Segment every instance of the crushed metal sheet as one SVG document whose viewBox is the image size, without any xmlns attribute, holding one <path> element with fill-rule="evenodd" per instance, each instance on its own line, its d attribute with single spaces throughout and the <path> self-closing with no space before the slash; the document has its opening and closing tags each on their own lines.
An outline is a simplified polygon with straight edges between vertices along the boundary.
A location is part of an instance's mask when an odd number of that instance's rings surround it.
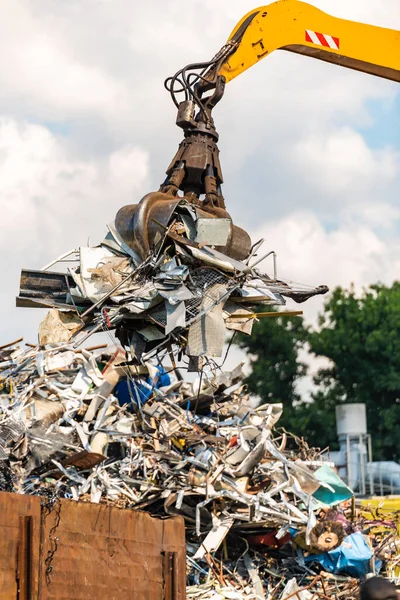
<svg viewBox="0 0 400 600">
<path fill-rule="evenodd" d="M 231 517 L 227 517 L 220 519 L 216 518 L 215 521 L 216 521 L 213 527 L 204 540 L 194 556 L 193 559 L 196 560 L 202 559 L 205 555 L 215 551 L 219 548 L 223 541 L 226 537 L 234 522 L 234 519 Z"/>
<path fill-rule="evenodd" d="M 227 243 L 232 223 L 231 219 L 221 218 L 217 219 L 211 218 L 198 218 L 196 225 L 196 234 L 194 240 L 195 242 L 209 246 L 219 246 L 224 247 Z"/>
<path fill-rule="evenodd" d="M 327 289 L 322 287 L 313 288 L 276 279 L 276 263 L 273 263 L 273 278 L 255 268 L 262 259 L 253 260 L 251 266 L 220 251 L 228 247 L 232 226 L 230 218 L 210 218 L 210 213 L 192 205 L 185 200 L 174 199 L 168 209 L 168 224 L 153 223 L 157 230 L 154 239 L 154 246 L 139 256 L 139 246 L 134 250 L 121 236 L 115 223 L 108 226 L 108 234 L 100 246 L 82 247 L 73 254 L 66 273 L 46 271 L 22 271 L 18 306 L 45 307 L 72 312 L 75 316 L 77 328 L 57 326 L 59 333 L 48 331 L 41 339 L 41 344 L 73 341 L 76 349 L 98 331 L 114 331 L 125 348 L 136 347 L 135 358 L 156 356 L 160 350 L 172 346 L 178 350 L 193 347 L 188 356 L 219 356 L 221 352 L 221 339 L 232 329 L 250 335 L 254 319 L 236 318 L 242 314 L 257 314 L 266 305 L 284 305 L 286 296 L 300 302 Z M 164 337 L 155 348 L 153 340 L 142 338 L 137 332 L 152 323 L 164 329 Z M 226 294 L 215 303 L 207 301 L 213 286 L 218 284 L 226 286 Z M 64 260 L 65 254 L 49 264 L 56 265 Z M 241 306 L 242 310 L 233 310 L 232 299 Z M 66 320 L 65 313 L 61 313 L 60 320 Z M 222 321 L 219 303 L 224 310 Z M 272 251 L 265 256 L 276 256 Z"/>
<path fill-rule="evenodd" d="M 233 302 L 229 301 L 225 303 L 223 310 L 225 322 L 225 325 L 228 330 L 233 330 L 238 331 L 247 335 L 251 335 L 253 327 L 254 321 L 251 317 L 252 311 L 248 310 Z M 249 314 L 249 318 L 243 317 L 239 318 L 235 318 L 236 314 L 244 315 Z"/>
<path fill-rule="evenodd" d="M 187 354 L 191 356 L 221 356 L 225 340 L 225 327 L 223 318 L 221 301 L 226 295 L 226 286 L 220 284 L 216 284 L 209 288 L 203 298 L 199 308 L 201 317 L 196 319 L 189 329 Z"/>
</svg>

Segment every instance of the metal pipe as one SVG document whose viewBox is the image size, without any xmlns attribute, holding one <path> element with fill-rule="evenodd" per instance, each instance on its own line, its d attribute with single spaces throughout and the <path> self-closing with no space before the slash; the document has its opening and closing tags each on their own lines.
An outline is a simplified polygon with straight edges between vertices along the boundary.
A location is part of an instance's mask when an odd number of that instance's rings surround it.
<svg viewBox="0 0 400 600">
<path fill-rule="evenodd" d="M 72 254 L 78 254 L 80 250 L 76 249 L 74 249 L 64 253 L 40 269 L 41 271 L 45 271 L 49 268 L 55 264 L 56 264 L 65 258 L 66 258 Z"/>
<path fill-rule="evenodd" d="M 364 496 L 366 493 L 366 485 L 365 470 L 365 466 L 364 447 L 363 434 L 359 434 L 359 444 L 360 466 L 361 492 Z"/>
<path fill-rule="evenodd" d="M 242 274 L 244 274 L 248 273 L 256 266 L 271 255 L 272 255 L 276 257 L 276 255 L 275 251 L 271 251 L 257 260 L 251 265 L 250 265 L 245 269 L 242 272 Z M 274 270 L 275 272 L 275 268 L 274 266 Z"/>
<path fill-rule="evenodd" d="M 374 494 L 374 480 L 372 470 L 372 446 L 371 435 L 367 434 L 368 459 L 369 467 L 369 482 L 370 488 L 369 492 L 372 497 Z"/>
<path fill-rule="evenodd" d="M 273 263 L 274 279 L 276 282 L 277 278 L 277 256 L 275 252 L 273 254 Z"/>
<path fill-rule="evenodd" d="M 346 456 L 347 476 L 347 484 L 350 488 L 351 486 L 351 460 L 350 462 L 351 457 L 350 442 L 350 438 L 349 434 L 346 434 Z"/>
</svg>

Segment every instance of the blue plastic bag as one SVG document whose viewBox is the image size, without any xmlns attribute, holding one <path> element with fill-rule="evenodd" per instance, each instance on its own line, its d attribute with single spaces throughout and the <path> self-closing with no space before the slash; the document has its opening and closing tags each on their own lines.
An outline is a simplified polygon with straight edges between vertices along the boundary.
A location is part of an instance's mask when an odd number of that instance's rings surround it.
<svg viewBox="0 0 400 600">
<path fill-rule="evenodd" d="M 308 563 L 317 561 L 321 564 L 325 571 L 336 574 L 343 573 L 363 580 L 370 571 L 370 561 L 373 556 L 373 552 L 360 532 L 357 532 L 345 538 L 341 545 L 336 549 L 326 553 L 315 555 L 305 557 L 305 562 Z"/>
<path fill-rule="evenodd" d="M 120 381 L 117 385 L 114 393 L 117 398 L 120 405 L 122 406 L 131 404 L 133 398 L 134 402 L 136 403 L 144 404 L 153 394 L 154 389 L 158 389 L 171 384 L 171 380 L 169 375 L 161 365 L 157 367 L 158 372 L 156 377 L 154 379 L 149 376 L 145 379 L 145 384 L 141 383 L 140 379 L 136 380 L 129 380 L 125 378 Z"/>
</svg>

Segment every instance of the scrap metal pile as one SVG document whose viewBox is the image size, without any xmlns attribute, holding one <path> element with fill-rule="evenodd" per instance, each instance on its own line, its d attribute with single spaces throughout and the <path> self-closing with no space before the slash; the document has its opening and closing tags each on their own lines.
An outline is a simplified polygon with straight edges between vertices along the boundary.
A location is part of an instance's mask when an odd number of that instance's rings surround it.
<svg viewBox="0 0 400 600">
<path fill-rule="evenodd" d="M 275 428 L 282 411 L 281 404 L 269 404 L 254 408 L 247 393 L 241 368 L 225 374 L 213 358 L 222 356 L 228 332 L 250 334 L 256 317 L 265 315 L 265 306 L 285 304 L 285 297 L 300 302 L 328 288 L 308 288 L 277 279 L 275 253 L 259 254 L 262 241 L 251 247 L 247 234 L 233 225 L 228 215 L 214 215 L 182 197 L 155 194 L 145 197 L 139 205 L 122 209 L 101 245 L 69 252 L 39 271 L 23 270 L 18 305 L 51 308 L 39 328 L 38 345 L 23 348 L 18 341 L 0 348 L 0 489 L 44 496 L 46 502 L 54 503 L 59 497 L 145 510 L 160 516 L 182 514 L 187 526 L 188 597 L 202 600 L 268 598 L 323 598 L 335 594 L 342 598 L 354 598 L 360 578 L 375 570 L 374 557 L 382 550 L 381 541 L 374 546 L 363 535 L 364 523 L 352 513 L 347 504 L 353 495 L 318 452 Z M 84 349 L 84 343 L 94 332 L 114 330 L 120 343 Z M 270 255 L 273 259 L 273 277 L 260 272 L 256 266 Z M 141 210 L 147 215 L 146 226 L 134 227 Z M 67 261 L 66 271 L 48 271 L 52 266 Z M 191 381 L 181 375 L 186 371 L 197 373 Z M 391 545 L 386 561 L 395 553 Z"/>
<path fill-rule="evenodd" d="M 109 232 L 103 243 L 96 247 L 84 248 L 68 253 L 50 265 L 67 260 L 71 262 L 67 272 L 55 272 L 45 269 L 38 271 L 22 270 L 21 287 L 17 305 L 54 308 L 39 330 L 40 345 L 68 342 L 73 338 L 75 347 L 97 331 L 114 329 L 123 346 L 130 350 L 138 365 L 167 349 L 176 356 L 183 353 L 190 358 L 190 367 L 197 371 L 202 357 L 218 357 L 222 355 L 227 333 L 237 330 L 250 335 L 256 311 L 271 305 L 285 305 L 285 297 L 301 302 L 317 294 L 327 293 L 326 285 L 316 288 L 292 284 L 277 278 L 274 252 L 258 255 L 262 240 L 246 251 L 246 261 L 231 258 L 241 253 L 230 245 L 233 225 L 230 219 L 212 218 L 182 198 L 171 196 L 175 208 L 166 215 L 164 207 L 162 211 L 164 226 L 160 222 L 154 236 L 155 244 L 140 256 L 138 246 L 129 237 L 117 215 L 116 223 L 109 225 Z M 271 277 L 259 271 L 256 266 L 268 256 L 274 259 L 274 273 Z M 163 199 L 161 205 L 170 204 Z"/>
<path fill-rule="evenodd" d="M 269 403 L 256 408 L 247 393 L 241 368 L 225 374 L 215 360 L 223 355 L 228 334 L 251 334 L 254 320 L 268 316 L 266 307 L 285 305 L 287 297 L 299 303 L 327 291 L 326 286 L 306 287 L 278 278 L 274 251 L 260 252 L 263 240 L 253 245 L 247 232 L 233 224 L 222 194 L 223 179 L 218 147 L 218 135 L 211 112 L 224 95 L 225 83 L 271 52 L 259 38 L 267 12 L 256 10 L 242 19 L 226 43 L 210 60 L 185 66 L 164 82 L 177 109 L 176 124 L 184 130 L 184 137 L 166 172 L 167 176 L 159 190 L 146 195 L 138 204 L 122 207 L 102 244 L 70 251 L 40 270 L 23 270 L 17 306 L 51 308 L 39 328 L 38 345 L 23 347 L 17 342 L 0 347 L 0 490 L 41 495 L 50 506 L 60 497 L 145 510 L 160 516 L 183 515 L 187 527 L 188 599 L 203 600 L 356 598 L 360 579 L 380 569 L 395 578 L 399 551 L 396 518 L 369 517 L 355 510 L 351 492 L 336 474 L 327 456 L 277 428 L 283 406 Z M 119 342 L 85 349 L 86 341 L 96 332 L 114 333 Z M 270 276 L 259 270 L 260 263 L 269 257 L 272 263 Z M 48 270 L 59 263 L 66 269 Z M 195 374 L 191 380 L 181 374 L 186 372 Z"/>
<path fill-rule="evenodd" d="M 187 528 L 188 597 L 200 600 L 274 598 L 325 598 L 330 595 L 353 599 L 360 579 L 373 570 L 382 546 L 363 536 L 364 525 L 348 507 L 352 492 L 339 479 L 323 455 L 275 428 L 283 410 L 281 404 L 266 404 L 255 408 L 246 390 L 242 368 L 225 373 L 214 359 L 222 356 L 229 331 L 250 335 L 255 318 L 266 316 L 266 305 L 284 305 L 287 297 L 299 302 L 328 290 L 325 286 L 314 288 L 292 284 L 277 277 L 275 253 L 259 254 L 262 241 L 251 247 L 249 236 L 220 214 L 212 215 L 186 198 L 163 193 L 146 196 L 139 205 L 122 209 L 101 245 L 69 252 L 39 271 L 23 270 L 18 305 L 51 308 L 39 327 L 38 346 L 20 346 L 20 341 L 0 347 L 0 489 L 42 496 L 50 506 L 61 498 L 146 510 L 157 516 L 183 515 Z M 93 333 L 114 331 L 119 342 L 85 349 L 84 344 Z M 273 276 L 264 275 L 256 266 L 270 255 L 273 260 Z M 49 271 L 50 266 L 67 261 L 66 271 Z M 186 371 L 194 373 L 191 380 L 183 375 Z"/>
<path fill-rule="evenodd" d="M 89 350 L 75 348 L 71 345 L 24 347 L 16 342 L 0 349 L 0 489 L 44 496 L 45 502 L 53 502 L 59 497 L 145 510 L 160 516 L 180 514 L 186 519 L 188 547 L 188 598 L 213 599 L 291 598 L 300 589 L 300 598 L 355 598 L 358 580 L 383 560 L 391 565 L 397 553 L 395 523 L 386 518 L 384 535 L 370 534 L 379 523 L 356 514 L 351 507 L 351 493 L 318 452 L 276 428 L 283 406 L 273 403 L 255 408 L 250 404 L 240 367 L 229 373 L 207 368 L 191 383 L 175 377 L 173 367 L 165 369 L 154 361 L 135 366 L 131 353 L 116 345 Z"/>
</svg>

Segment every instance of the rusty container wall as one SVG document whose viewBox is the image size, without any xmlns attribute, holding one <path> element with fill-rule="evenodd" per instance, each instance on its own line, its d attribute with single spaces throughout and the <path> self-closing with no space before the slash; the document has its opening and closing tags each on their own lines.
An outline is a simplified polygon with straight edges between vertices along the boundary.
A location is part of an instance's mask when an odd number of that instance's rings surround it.
<svg viewBox="0 0 400 600">
<path fill-rule="evenodd" d="M 0 561 L 0 600 L 103 600 L 185 600 L 185 539 L 184 522 L 180 517 L 164 520 L 153 518 L 146 513 L 132 510 L 123 510 L 102 505 L 79 503 L 66 500 L 58 501 L 50 512 L 40 506 L 40 498 L 0 493 L 0 522 L 1 526 Z M 22 576 L 22 588 L 18 578 Z"/>
<path fill-rule="evenodd" d="M 76 503 L 62 499 L 60 503 L 43 522 L 43 541 L 41 567 L 41 589 L 40 600 L 66 599 L 83 600 L 101 599 L 114 600 L 164 600 L 164 574 L 168 587 L 168 576 L 164 568 L 164 548 L 177 554 L 178 588 L 170 600 L 185 600 L 185 556 L 184 525 L 181 519 L 162 520 L 153 518 L 146 513 L 132 510 L 122 510 L 101 505 Z M 48 558 L 54 550 L 54 538 L 58 538 L 57 547 L 50 562 Z M 51 567 L 48 577 L 49 584 L 46 580 L 46 570 Z"/>
<path fill-rule="evenodd" d="M 0 496 L 0 600 L 37 600 L 38 596 L 39 554 L 40 542 L 41 510 L 40 498 L 31 496 L 23 496 L 2 492 Z"/>
</svg>

